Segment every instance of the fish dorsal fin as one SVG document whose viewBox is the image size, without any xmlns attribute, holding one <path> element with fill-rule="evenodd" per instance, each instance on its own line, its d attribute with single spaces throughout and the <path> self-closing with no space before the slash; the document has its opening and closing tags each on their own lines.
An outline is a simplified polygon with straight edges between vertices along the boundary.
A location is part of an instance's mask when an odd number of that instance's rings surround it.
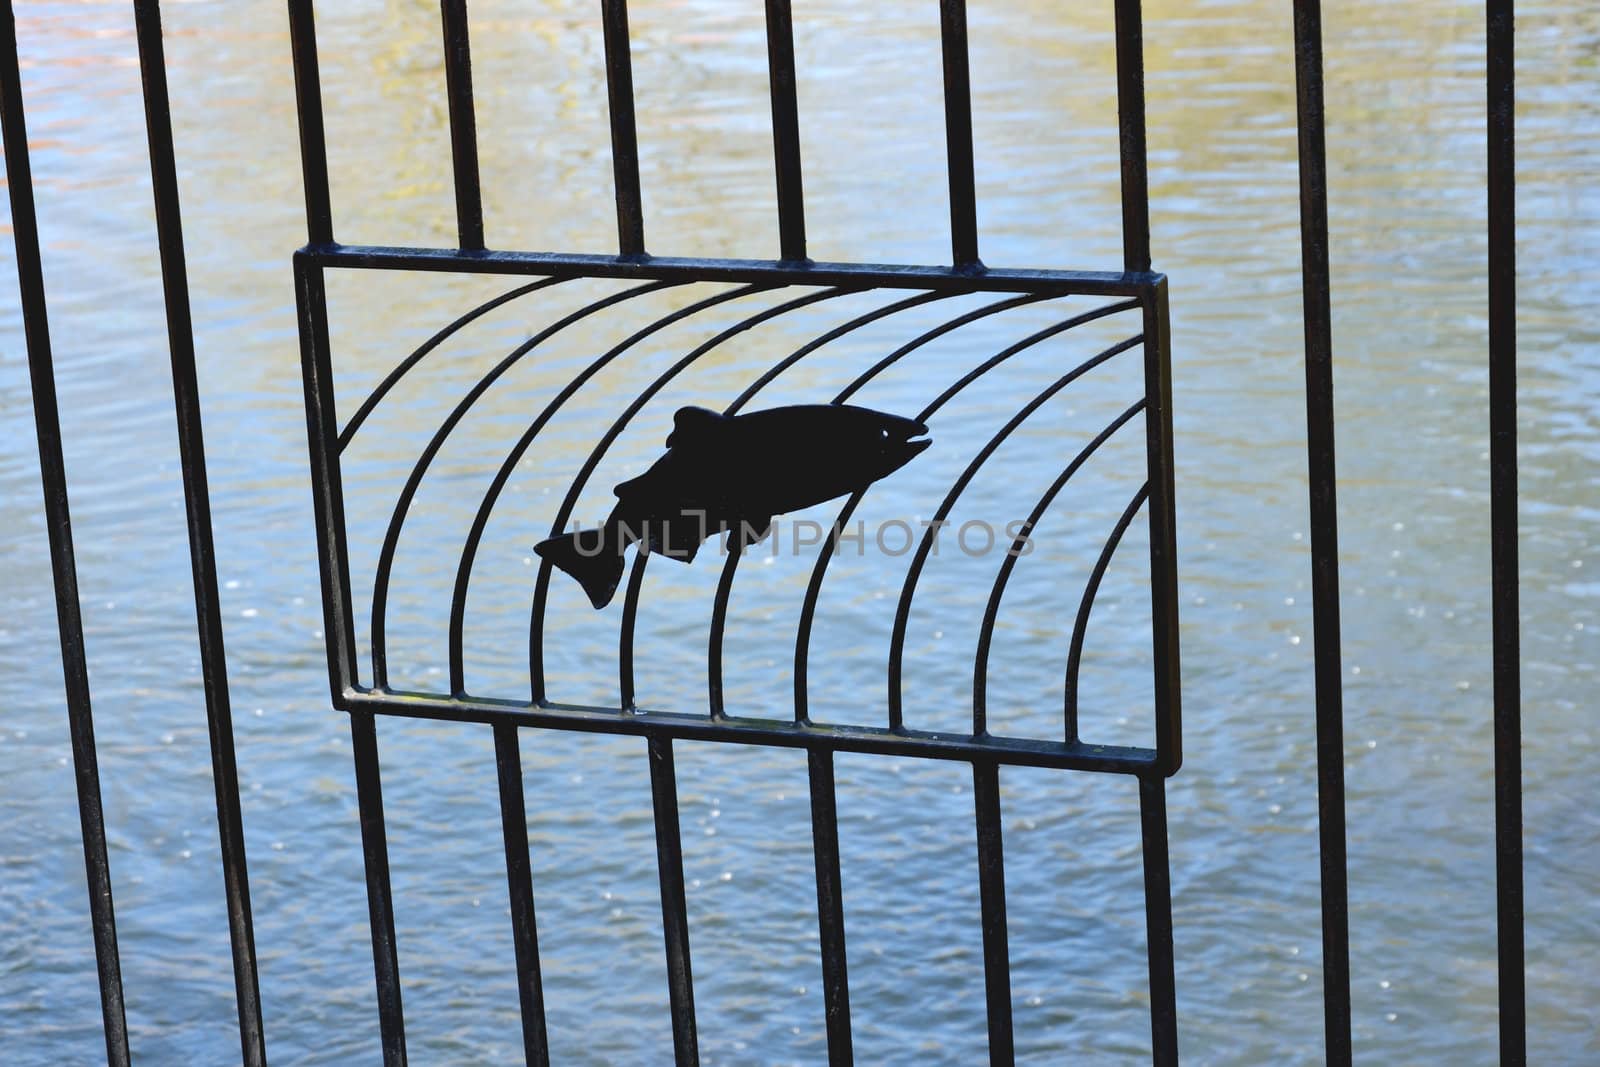
<svg viewBox="0 0 1600 1067">
<path fill-rule="evenodd" d="M 719 413 L 706 408 L 695 406 L 686 406 L 679 409 L 674 415 L 674 429 L 667 439 L 666 446 L 670 448 L 681 445 L 691 445 L 702 442 L 719 426 L 726 421 L 726 417 Z"/>
</svg>

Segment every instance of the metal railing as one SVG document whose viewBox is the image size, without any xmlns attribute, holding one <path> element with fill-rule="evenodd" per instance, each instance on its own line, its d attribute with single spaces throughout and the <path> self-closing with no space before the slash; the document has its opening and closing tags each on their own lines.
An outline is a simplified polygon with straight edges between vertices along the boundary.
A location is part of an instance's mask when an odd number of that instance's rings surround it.
<svg viewBox="0 0 1600 1067">
<path fill-rule="evenodd" d="M 312 4 L 290 3 L 310 243 L 294 256 L 333 702 L 351 714 L 385 1062 L 405 1062 L 405 1030 L 377 751 L 377 717 L 410 716 L 493 726 L 526 1055 L 529 1063 L 549 1062 L 518 734 L 528 727 L 642 736 L 651 777 L 668 983 L 676 1062 L 699 1062 L 673 748 L 674 740 L 805 748 L 808 758 L 824 1003 L 830 1063 L 853 1061 L 833 754 L 859 752 L 959 761 L 972 765 L 990 1056 L 994 1063 L 1012 1062 L 1013 1046 L 999 783 L 1003 765 L 1132 774 L 1141 781 L 1154 1061 L 1176 1063 L 1177 1047 L 1164 784 L 1181 762 L 1166 279 L 1149 271 L 1139 5 L 1116 4 L 1126 263 L 1112 272 L 990 269 L 979 261 L 965 4 L 940 3 L 953 265 L 918 266 L 812 262 L 807 256 L 791 13 L 786 0 L 766 2 L 779 258 L 763 261 L 658 257 L 646 252 L 626 4 L 605 0 L 601 9 L 617 211 L 617 255 L 488 250 L 484 242 L 465 5 L 441 4 L 458 226 L 458 248 L 344 246 L 334 239 Z M 1065 373 L 1017 410 L 972 459 L 933 515 L 943 520 L 979 469 L 1011 433 L 1055 394 L 1131 349 L 1142 349 L 1144 389 L 1124 413 L 1084 446 L 1036 507 L 1029 528 L 1094 450 L 1136 416 L 1145 421 L 1145 480 L 1105 541 L 1074 619 L 1061 740 L 991 735 L 983 689 L 991 640 L 1009 567 L 994 582 L 974 662 L 975 700 L 970 734 L 910 729 L 902 703 L 901 679 L 909 614 L 935 526 L 919 542 L 896 605 L 887 670 L 888 720 L 883 726 L 818 724 L 809 717 L 808 670 L 816 603 L 838 535 L 863 496 L 848 499 L 819 553 L 803 603 L 795 650 L 793 715 L 762 719 L 729 715 L 723 704 L 723 636 L 740 555 L 728 554 L 710 609 L 706 707 L 690 712 L 638 707 L 633 676 L 635 627 L 649 559 L 638 555 L 628 579 L 619 626 L 617 700 L 612 706 L 573 705 L 551 698 L 544 665 L 551 568 L 545 561 L 533 582 L 526 697 L 469 694 L 465 677 L 464 614 L 478 545 L 507 480 L 553 416 L 592 377 L 674 322 L 758 295 L 782 298 L 736 320 L 646 383 L 598 441 L 566 493 L 550 533 L 561 534 L 597 465 L 637 413 L 679 374 L 753 326 L 848 295 L 901 290 L 911 294 L 835 325 L 769 366 L 723 410 L 736 414 L 771 381 L 825 343 L 871 323 L 954 296 L 995 294 L 999 299 L 921 332 L 855 378 L 831 400 L 841 404 L 883 371 L 940 337 L 991 314 L 1077 295 L 1110 301 L 1037 331 L 973 367 L 927 403 L 915 418 L 924 422 L 980 377 L 1019 353 L 1089 322 L 1136 313 L 1134 333 Z M 639 327 L 579 373 L 536 417 L 499 463 L 464 538 L 450 603 L 448 692 L 402 691 L 391 686 L 387 629 L 397 544 L 434 459 L 480 398 L 516 364 L 571 326 L 610 313 L 629 315 L 636 300 L 666 288 L 710 285 L 717 291 Z M 379 552 L 367 630 L 372 658 L 365 679 L 359 663 L 340 463 L 343 451 L 391 389 L 454 332 L 494 307 L 579 279 L 619 279 L 641 283 L 595 300 L 537 330 L 467 389 L 422 450 L 395 501 Z M 343 426 L 337 426 L 325 280 L 329 270 L 520 275 L 537 278 L 467 312 L 395 366 Z M 1156 745 L 1150 749 L 1096 745 L 1078 737 L 1076 695 L 1082 644 L 1096 588 L 1123 533 L 1141 509 L 1150 521 Z"/>
<path fill-rule="evenodd" d="M 216 570 L 201 415 L 159 7 L 157 0 L 137 0 L 132 4 L 139 53 L 171 363 L 204 692 L 239 1021 L 242 1062 L 253 1067 L 266 1062 L 247 871 Z M 90 704 L 54 378 L 23 106 L 13 4 L 7 0 L 0 31 L 0 107 L 3 111 L 5 152 L 47 515 L 98 970 L 108 1062 L 121 1066 L 130 1058 Z"/>
<path fill-rule="evenodd" d="M 1346 847 L 1331 311 L 1321 10 L 1319 0 L 1294 0 L 1294 18 L 1306 363 L 1309 486 L 1314 632 L 1316 732 L 1326 1055 L 1331 1066 L 1352 1062 L 1347 854 Z M 1523 948 L 1520 683 L 1517 552 L 1513 0 L 1487 0 L 1489 362 L 1495 798 L 1500 1057 L 1503 1067 L 1526 1063 L 1525 971 Z"/>
<path fill-rule="evenodd" d="M 529 1063 L 548 1063 L 519 735 L 527 727 L 642 736 L 650 768 L 675 1057 L 683 1065 L 698 1061 L 673 742 L 678 739 L 804 748 L 807 751 L 829 1062 L 853 1060 L 833 754 L 853 751 L 966 762 L 972 766 L 990 1059 L 1012 1062 L 1000 767 L 1037 766 L 1135 776 L 1140 786 L 1153 1056 L 1159 1065 L 1178 1061 L 1164 781 L 1181 763 L 1166 281 L 1151 271 L 1139 0 L 1115 0 L 1124 262 L 1119 272 L 1029 271 L 986 268 L 979 259 L 971 110 L 963 0 L 940 0 L 952 263 L 949 267 L 816 263 L 807 258 L 796 82 L 789 0 L 766 0 L 779 258 L 768 261 L 663 258 L 646 253 L 625 0 L 601 0 L 618 221 L 618 254 L 487 250 L 479 178 L 465 0 L 441 0 L 459 244 L 454 249 L 344 246 L 334 240 L 312 0 L 289 0 L 309 243 L 293 256 L 333 705 L 350 714 L 384 1062 L 406 1062 L 400 980 L 376 738 L 378 715 L 423 717 L 488 725 L 494 737 L 525 1051 Z M 1143 351 L 1144 393 L 1072 459 L 1029 518 L 1030 529 L 1082 462 L 1129 421 L 1142 416 L 1146 433 L 1146 477 L 1104 543 L 1074 617 L 1060 740 L 1003 737 L 988 732 L 987 659 L 1011 558 L 992 586 L 975 658 L 971 733 L 908 729 L 899 691 L 906 624 L 924 553 L 911 566 L 896 609 L 888 673 L 890 716 L 884 727 L 815 724 L 807 712 L 809 640 L 832 543 L 820 553 L 805 595 L 794 656 L 793 716 L 768 720 L 727 715 L 722 702 L 722 637 L 739 555 L 729 555 L 711 607 L 703 712 L 637 707 L 632 676 L 633 634 L 647 559 L 637 557 L 628 581 L 619 633 L 618 699 L 614 707 L 563 704 L 548 694 L 543 669 L 548 566 L 535 579 L 528 654 L 531 691 L 523 697 L 479 696 L 466 691 L 462 612 L 488 515 L 513 468 L 550 415 L 599 368 L 671 323 L 759 292 L 788 300 L 750 315 L 690 353 L 642 390 L 583 465 L 554 525 L 566 525 L 580 490 L 613 439 L 671 377 L 736 333 L 793 309 L 873 290 L 911 295 L 835 326 L 771 367 L 728 405 L 735 412 L 782 371 L 835 337 L 908 308 L 975 293 L 1000 297 L 913 337 L 835 397 L 841 403 L 875 374 L 937 338 L 993 313 L 1076 295 L 1108 299 L 989 357 L 931 400 L 923 417 L 1023 348 L 1093 320 L 1138 312 L 1138 332 L 1064 375 L 1017 411 L 950 489 L 946 512 L 982 462 L 1039 404 L 1100 364 L 1138 346 Z M 518 358 L 561 329 L 661 288 L 714 285 L 716 293 L 647 324 L 600 358 L 539 416 L 504 460 L 468 530 L 450 603 L 450 691 L 430 694 L 391 689 L 382 634 L 393 546 L 430 459 L 469 407 Z M 1332 355 L 1320 11 L 1316 0 L 1295 0 L 1304 274 L 1327 1062 L 1351 1062 L 1332 385 Z M 1502 1064 L 1525 1063 L 1516 569 L 1515 260 L 1511 0 L 1488 0 L 1490 461 L 1494 592 L 1495 777 Z M 266 1063 L 223 647 L 202 432 L 158 3 L 135 1 L 243 1063 Z M 130 1061 L 12 4 L 0 19 L 0 108 L 108 1062 Z M 574 279 L 632 279 L 642 283 L 558 320 L 499 364 L 470 390 L 419 460 L 390 520 L 371 618 L 371 678 L 362 683 L 357 657 L 339 455 L 391 388 L 445 339 L 473 319 L 507 302 Z M 396 366 L 343 427 L 335 424 L 326 271 L 439 271 L 535 278 L 466 313 Z M 1100 577 L 1139 509 L 1150 524 L 1155 726 L 1154 749 L 1088 744 L 1077 735 L 1075 694 L 1082 642 Z"/>
</svg>

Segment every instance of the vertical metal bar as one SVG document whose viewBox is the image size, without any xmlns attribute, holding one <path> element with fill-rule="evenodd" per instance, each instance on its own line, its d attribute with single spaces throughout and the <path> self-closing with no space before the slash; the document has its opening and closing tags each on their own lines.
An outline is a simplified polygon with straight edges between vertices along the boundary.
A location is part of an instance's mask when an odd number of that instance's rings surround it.
<svg viewBox="0 0 1600 1067">
<path fill-rule="evenodd" d="M 798 261 L 806 259 L 806 240 L 792 17 L 790 0 L 766 0 L 766 28 L 768 48 L 769 77 L 775 156 L 776 189 L 779 220 L 781 259 Z"/>
<path fill-rule="evenodd" d="M 965 0 L 940 0 L 948 173 L 953 263 L 958 268 L 979 265 L 974 168 L 970 74 Z"/>
<path fill-rule="evenodd" d="M 356 710 L 350 714 L 367 891 L 384 1067 L 402 1067 L 407 1062 L 403 1013 L 381 785 L 374 716 L 373 712 Z"/>
<path fill-rule="evenodd" d="M 1122 213 L 1125 270 L 1132 272 L 1149 271 L 1151 267 L 1142 28 L 1141 0 L 1115 0 L 1115 19 Z"/>
<path fill-rule="evenodd" d="M 130 1062 L 114 907 L 98 773 L 91 701 L 74 556 L 69 502 L 47 316 L 47 309 L 20 78 L 20 67 L 12 3 L 7 0 L 0 21 L 0 120 L 3 124 L 4 153 L 31 386 L 67 706 L 107 1058 L 113 1067 L 124 1067 Z"/>
<path fill-rule="evenodd" d="M 155 0 L 136 0 L 134 6 L 168 330 L 203 685 L 207 711 L 213 776 L 243 1064 L 261 1067 L 266 1059 L 246 855 L 219 598 L 194 343 L 159 3 Z"/>
<path fill-rule="evenodd" d="M 1170 877 L 1164 776 L 1159 773 L 1139 775 L 1142 845 L 1146 914 L 1148 964 L 1154 1065 L 1158 1067 L 1174 1067 L 1178 1062 L 1178 1044 Z"/>
<path fill-rule="evenodd" d="M 330 693 L 336 708 L 356 679 L 354 626 L 350 597 L 350 579 L 337 442 L 338 432 L 332 378 L 325 284 L 322 270 L 297 253 L 294 263 L 313 497 L 325 630 L 331 639 L 328 651 Z"/>
<path fill-rule="evenodd" d="M 674 761 L 670 738 L 651 736 L 648 743 L 665 945 L 676 1067 L 693 1067 L 699 1063 L 682 860 L 682 853 Z"/>
<path fill-rule="evenodd" d="M 973 763 L 975 807 L 990 1060 L 992 1067 L 1013 1064 L 1014 1049 L 1004 871 L 998 764 L 991 760 L 980 760 Z"/>
<path fill-rule="evenodd" d="M 496 724 L 494 731 L 500 801 L 526 1063 L 533 1067 L 548 1067 L 549 1056 L 525 807 L 524 788 L 517 726 Z"/>
<path fill-rule="evenodd" d="M 810 748 L 808 752 L 809 776 L 825 1016 L 830 1067 L 851 1067 L 853 1056 L 846 948 L 833 753 L 823 748 Z"/>
<path fill-rule="evenodd" d="M 1171 776 L 1182 764 L 1181 683 L 1178 620 L 1177 561 L 1169 322 L 1167 284 L 1164 278 L 1145 294 L 1143 303 L 1145 348 L 1145 426 L 1146 430 L 1154 675 L 1154 719 L 1158 761 L 1164 774 Z"/>
<path fill-rule="evenodd" d="M 624 256 L 645 254 L 633 83 L 626 0 L 601 0 L 610 123 L 620 251 Z"/>
<path fill-rule="evenodd" d="M 475 121 L 467 7 L 466 0 L 440 0 L 450 127 L 452 145 L 454 182 L 460 247 L 465 250 L 480 250 L 484 248 L 483 218 Z"/>
<path fill-rule="evenodd" d="M 1348 880 L 1346 852 L 1334 418 L 1321 25 L 1319 0 L 1296 0 L 1293 6 L 1297 84 L 1301 229 L 1307 396 L 1307 424 L 1314 633 L 1316 717 L 1326 1053 L 1330 1067 L 1342 1067 L 1351 1063 L 1348 925 Z"/>
<path fill-rule="evenodd" d="M 309 242 L 315 245 L 333 244 L 330 191 L 313 6 L 312 0 L 289 0 L 288 4 Z"/>
<path fill-rule="evenodd" d="M 336 706 L 356 680 L 354 628 L 339 464 L 337 411 L 333 390 L 324 275 L 321 269 L 296 256 L 294 262 L 314 508 L 326 633 L 329 637 L 329 672 L 331 696 Z M 313 0 L 289 0 L 288 6 L 309 244 L 326 246 L 334 241 Z"/>
<path fill-rule="evenodd" d="M 1519 591 L 1517 523 L 1516 319 L 1514 87 L 1514 6 L 1512 0 L 1488 0 L 1487 104 L 1488 108 L 1488 226 L 1491 515 L 1497 912 L 1501 1065 L 1526 1064 L 1526 1038 L 1523 912 Z"/>
</svg>

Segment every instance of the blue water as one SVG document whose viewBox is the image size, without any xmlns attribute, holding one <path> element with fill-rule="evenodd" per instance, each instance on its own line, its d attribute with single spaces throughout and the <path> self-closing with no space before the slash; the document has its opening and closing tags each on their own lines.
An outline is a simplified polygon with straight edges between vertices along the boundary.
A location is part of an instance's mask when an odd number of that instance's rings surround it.
<svg viewBox="0 0 1600 1067">
<path fill-rule="evenodd" d="M 1346 3 L 1326 12 L 1356 1055 L 1370 1063 L 1492 1063 L 1495 1045 L 1481 6 L 1443 1 Z M 1145 5 L 1155 264 L 1171 276 L 1186 763 L 1169 790 L 1181 1042 L 1194 1064 L 1315 1064 L 1321 1060 L 1319 936 L 1293 71 L 1288 7 L 1259 0 Z M 128 1010 L 135 1057 L 145 1063 L 233 1063 L 238 1050 L 131 12 L 113 3 L 19 3 L 21 41 Z M 304 239 L 287 27 L 281 4 L 173 3 L 165 17 L 263 997 L 270 1058 L 279 1063 L 372 1063 L 378 1040 L 348 728 L 328 704 L 289 255 Z M 1529 1026 L 1532 1063 L 1577 1064 L 1599 1057 L 1600 823 L 1592 811 L 1600 586 L 1600 12 L 1562 3 L 1523 4 L 1518 28 L 1522 553 Z M 0 302 L 0 1064 L 93 1062 L 100 1029 L 20 319 Z M 857 1059 L 874 1065 L 979 1062 L 986 1042 L 969 774 L 960 765 L 839 757 L 841 841 Z M 527 733 L 522 746 L 550 1036 L 556 1063 L 663 1063 L 669 1037 L 649 790 L 642 741 Z M 805 761 L 797 752 L 676 746 L 701 1049 L 708 1064 L 824 1063 Z M 1004 776 L 1007 890 L 1019 1061 L 1136 1062 L 1149 1054 L 1138 821 L 1134 786 L 1121 778 L 1010 770 Z M 520 1042 L 492 746 L 486 729 L 385 721 L 379 728 L 409 1045 L 417 1063 L 507 1062 Z M 1120 263 L 1110 7 L 975 3 L 970 15 L 983 259 L 992 265 L 1114 269 Z M 927 5 L 808 2 L 796 14 L 810 250 L 816 258 L 938 263 L 948 258 L 937 19 Z M 632 15 L 648 247 L 661 254 L 769 256 L 776 247 L 761 11 L 700 1 L 636 5 Z M 609 250 L 614 236 L 600 33 L 591 5 L 476 1 L 471 8 L 487 229 L 493 247 Z M 322 4 L 321 35 L 336 222 L 341 239 L 447 245 L 455 234 L 436 9 L 424 3 Z M 396 686 L 440 689 L 446 595 L 468 517 L 526 421 L 586 360 L 690 294 L 644 298 L 531 356 L 491 392 L 442 454 L 404 531 L 391 595 L 390 673 Z M 523 693 L 530 550 L 603 421 L 730 311 L 670 332 L 578 397 L 518 471 L 484 541 L 469 606 L 467 681 L 474 692 Z M 1040 527 L 1038 556 L 1021 562 L 1007 595 L 992 668 L 991 711 L 999 727 L 1043 736 L 1057 723 L 1071 612 L 1101 536 L 1127 500 L 1142 457 L 1136 444 L 1096 461 Z M 456 396 L 513 346 L 581 301 L 613 290 L 597 282 L 528 297 L 464 329 L 380 410 L 346 455 L 361 632 L 379 536 L 399 485 Z M 403 355 L 506 282 L 436 276 L 336 276 L 329 284 L 342 416 Z M 812 650 L 812 713 L 828 721 L 881 722 L 883 661 L 905 559 L 834 561 Z M 872 522 L 930 515 L 942 491 L 1008 413 L 1069 365 L 1123 335 L 1111 322 L 1041 347 L 967 391 L 932 423 L 937 446 L 868 498 Z M 907 641 L 907 722 L 959 730 L 969 711 L 976 622 L 999 559 L 942 552 L 921 583 Z M 1137 522 L 1107 579 L 1086 647 L 1084 732 L 1097 741 L 1150 740 L 1145 540 Z M 578 514 L 592 520 L 612 485 L 650 459 L 676 405 L 724 402 L 773 361 L 828 327 L 887 301 L 846 297 L 746 335 L 652 403 L 595 476 Z M 792 630 L 811 560 L 785 554 L 741 567 L 728 631 L 728 710 L 783 717 L 790 707 Z M 1133 363 L 1064 393 L 998 454 L 956 517 L 1021 518 L 1074 450 L 1073 435 L 1101 427 L 1138 386 Z M 652 565 L 640 614 L 639 700 L 656 707 L 703 707 L 704 607 L 720 567 Z M 612 703 L 616 609 L 597 617 L 559 575 L 550 606 L 552 696 Z M 916 410 L 977 360 L 1052 319 L 1044 308 L 1006 316 L 918 354 L 859 398 L 890 411 Z M 775 381 L 760 404 L 827 399 L 884 350 L 976 300 L 897 315 L 832 345 Z M 14 261 L 0 259 L 0 292 L 14 292 Z"/>
</svg>

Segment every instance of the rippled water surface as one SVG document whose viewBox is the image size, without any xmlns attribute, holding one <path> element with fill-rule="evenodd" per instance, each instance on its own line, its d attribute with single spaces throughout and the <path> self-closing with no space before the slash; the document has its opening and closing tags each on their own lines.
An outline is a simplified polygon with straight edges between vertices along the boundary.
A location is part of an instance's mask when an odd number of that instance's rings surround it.
<svg viewBox="0 0 1600 1067">
<path fill-rule="evenodd" d="M 1363 1063 L 1491 1063 L 1495 1047 L 1481 5 L 1424 0 L 1332 4 L 1326 15 L 1356 1048 Z M 1217 1064 L 1318 1063 L 1322 1054 L 1293 76 L 1288 5 L 1263 0 L 1146 3 L 1154 248 L 1171 279 L 1186 762 L 1169 789 L 1180 1026 L 1186 1060 Z M 124 973 L 135 1056 L 145 1063 L 227 1063 L 238 1053 L 131 16 L 125 3 L 18 3 Z M 280 3 L 168 4 L 168 47 L 269 1051 L 276 1063 L 371 1063 L 378 1041 L 348 728 L 328 707 L 289 256 L 304 237 L 286 17 Z M 1518 113 L 1527 927 L 1531 1061 L 1594 1062 L 1600 825 L 1593 805 L 1600 592 L 1600 10 L 1551 0 L 1521 5 Z M 19 311 L 0 300 L 0 1063 L 92 1062 L 102 1047 Z M 841 842 L 858 1060 L 875 1065 L 978 1062 L 986 1040 L 969 774 L 959 765 L 839 758 Z M 701 1048 L 708 1063 L 821 1063 L 825 1060 L 804 760 L 797 752 L 676 746 Z M 670 1044 L 648 784 L 642 742 L 556 733 L 523 739 L 539 930 L 556 1063 L 660 1063 Z M 1136 792 L 1130 780 L 1011 770 L 1003 776 L 1013 985 L 1020 1060 L 1133 1063 L 1148 1054 Z M 380 730 L 409 1045 L 418 1063 L 506 1062 L 520 1043 L 492 747 L 488 731 L 387 721 Z M 1110 5 L 975 2 L 971 6 L 978 195 L 984 259 L 991 265 L 1115 269 L 1120 261 Z M 937 19 L 933 4 L 796 5 L 810 250 L 816 258 L 938 264 L 948 257 Z M 659 253 L 766 257 L 776 249 L 760 5 L 643 1 L 632 12 L 648 247 Z M 494 247 L 608 251 L 614 238 L 601 42 L 595 9 L 567 1 L 471 5 L 488 240 Z M 417 0 L 320 5 L 325 95 L 338 234 L 344 241 L 444 246 L 454 240 L 437 7 Z M 396 557 L 389 668 L 397 685 L 446 685 L 441 597 L 484 487 L 533 413 L 598 352 L 716 286 L 643 296 L 542 345 L 483 397 L 419 493 Z M 775 301 L 729 304 L 676 325 L 597 378 L 553 421 L 487 526 L 467 616 L 468 685 L 475 693 L 525 694 L 530 548 L 599 431 L 657 371 L 734 320 Z M 1099 541 L 1137 484 L 1137 441 L 1110 448 L 1041 525 L 1009 589 L 993 656 L 991 714 L 1008 730 L 1048 735 L 1058 722 L 1068 623 Z M 363 648 L 373 565 L 398 486 L 456 397 L 532 331 L 620 286 L 580 282 L 528 296 L 468 327 L 381 407 L 345 456 Z M 868 522 L 924 515 L 998 423 L 1072 363 L 1127 334 L 1116 318 L 1039 346 L 961 395 L 930 422 L 937 445 L 869 499 Z M 506 280 L 362 274 L 329 282 L 342 415 L 403 355 Z M 881 721 L 884 653 L 905 559 L 838 559 L 820 605 L 810 682 L 819 719 Z M 961 729 L 982 602 L 999 560 L 945 552 L 929 564 L 907 638 L 906 717 L 913 726 Z M 578 514 L 598 518 L 611 486 L 654 455 L 672 409 L 725 401 L 783 354 L 886 297 L 850 295 L 774 321 L 731 342 L 653 399 L 597 470 Z M 1084 669 L 1084 729 L 1096 741 L 1149 740 L 1145 541 L 1138 522 L 1110 569 Z M 1002 522 L 1018 517 L 1137 387 L 1137 368 L 1114 363 L 1040 410 L 963 497 L 963 514 Z M 727 699 L 732 713 L 788 715 L 796 606 L 810 557 L 749 560 L 729 617 Z M 703 707 L 705 608 L 716 561 L 651 568 L 639 624 L 640 701 L 657 707 Z M 910 413 L 973 363 L 1059 316 L 1059 307 L 1019 309 L 931 346 L 873 383 L 860 402 Z M 617 608 L 597 616 L 559 575 L 546 656 L 553 696 L 615 702 Z M 753 403 L 822 400 L 907 337 L 978 303 L 963 297 L 881 319 L 775 379 Z"/>
</svg>

